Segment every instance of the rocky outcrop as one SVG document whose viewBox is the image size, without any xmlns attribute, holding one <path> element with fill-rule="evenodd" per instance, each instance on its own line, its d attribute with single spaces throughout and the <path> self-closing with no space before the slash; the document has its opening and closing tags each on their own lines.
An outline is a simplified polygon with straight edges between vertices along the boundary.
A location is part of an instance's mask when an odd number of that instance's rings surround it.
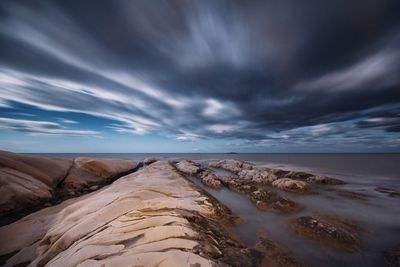
<svg viewBox="0 0 400 267">
<path fill-rule="evenodd" d="M 295 180 L 288 178 L 281 178 L 283 179 L 274 180 L 276 181 L 272 182 L 272 186 L 288 191 L 299 192 L 304 192 L 308 191 L 308 187 L 309 188 L 306 182 L 302 181 Z"/>
<path fill-rule="evenodd" d="M 143 164 L 145 165 L 149 165 L 159 160 L 155 158 L 146 158 L 143 160 Z"/>
<path fill-rule="evenodd" d="M 257 207 L 261 210 L 271 211 L 277 213 L 292 213 L 297 212 L 301 210 L 301 206 L 295 202 L 287 198 L 279 196 L 277 193 L 264 189 L 258 189 L 258 190 L 251 192 L 249 195 L 250 200 L 255 203 Z"/>
<path fill-rule="evenodd" d="M 186 174 L 190 175 L 194 175 L 198 173 L 201 169 L 199 164 L 196 164 L 195 162 L 187 160 L 182 160 L 176 164 L 176 168 L 180 171 Z"/>
<path fill-rule="evenodd" d="M 30 266 L 223 266 L 227 264 L 233 266 L 245 266 L 258 265 L 252 251 L 247 249 L 228 235 L 221 223 L 231 221 L 235 218 L 229 211 L 213 199 L 201 192 L 175 170 L 172 165 L 164 161 L 158 161 L 142 170 L 119 179 L 111 185 L 89 194 L 40 211 L 9 225 L 0 228 L 0 237 L 8 242 L 0 242 L 0 255 L 16 253 L 8 259 L 5 266 L 14 266 L 18 264 L 30 262 Z"/>
<path fill-rule="evenodd" d="M 228 160 L 223 160 L 212 162 L 209 163 L 209 167 L 217 168 L 221 168 L 236 174 L 238 174 L 241 170 L 246 169 L 253 169 L 251 168 L 255 165 L 254 164 L 237 160 L 227 159 Z"/>
<path fill-rule="evenodd" d="M 11 222 L 40 208 L 46 205 L 51 205 L 65 199 L 98 189 L 92 186 L 98 186 L 103 185 L 117 176 L 130 171 L 136 168 L 137 164 L 128 160 L 80 158 L 75 159 L 59 158 L 48 158 L 24 155 L 6 152 L 0 152 L 0 207 L 1 225 Z"/>
<path fill-rule="evenodd" d="M 303 216 L 296 219 L 295 220 L 292 225 L 295 232 L 299 235 L 316 241 L 323 245 L 331 247 L 339 251 L 351 253 L 359 251 L 359 243 L 358 234 L 363 231 L 363 229 L 351 222 L 330 216 Z"/>
<path fill-rule="evenodd" d="M 79 157 L 74 160 L 72 167 L 63 182 L 61 186 L 66 189 L 72 191 L 83 188 L 98 184 L 104 183 L 108 179 L 118 174 L 122 174 L 130 171 L 136 168 L 138 164 L 130 160 L 116 159 L 99 159 L 95 158 Z"/>
</svg>

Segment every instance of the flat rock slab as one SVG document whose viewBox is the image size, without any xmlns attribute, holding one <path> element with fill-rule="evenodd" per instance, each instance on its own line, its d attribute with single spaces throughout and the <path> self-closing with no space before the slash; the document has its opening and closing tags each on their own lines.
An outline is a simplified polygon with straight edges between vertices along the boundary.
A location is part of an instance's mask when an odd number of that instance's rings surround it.
<svg viewBox="0 0 400 267">
<path fill-rule="evenodd" d="M 174 167 L 165 161 L 157 161 L 141 171 L 122 177 L 111 185 L 89 194 L 40 211 L 9 225 L 0 228 L 0 255 L 15 253 L 4 266 L 13 266 L 23 263 L 30 263 L 29 266 L 218 266 L 225 264 L 236 266 L 244 266 L 253 264 L 250 259 L 251 252 L 236 241 L 223 234 L 224 230 L 217 222 L 221 217 L 213 201 L 177 172 Z"/>
</svg>

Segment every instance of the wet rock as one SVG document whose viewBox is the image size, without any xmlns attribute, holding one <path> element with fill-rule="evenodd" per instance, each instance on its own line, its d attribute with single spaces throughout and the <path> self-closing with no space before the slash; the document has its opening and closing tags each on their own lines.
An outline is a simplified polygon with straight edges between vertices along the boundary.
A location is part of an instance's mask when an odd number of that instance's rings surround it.
<svg viewBox="0 0 400 267">
<path fill-rule="evenodd" d="M 190 175 L 194 175 L 198 173 L 201 170 L 200 165 L 192 161 L 187 160 L 183 160 L 176 164 L 176 168 L 180 171 L 186 174 Z"/>
<path fill-rule="evenodd" d="M 306 182 L 302 181 L 295 180 L 288 178 L 281 178 L 272 182 L 272 186 L 281 189 L 288 191 L 299 192 L 304 192 L 308 191 L 308 186 Z"/>
<path fill-rule="evenodd" d="M 219 189 L 223 188 L 223 184 L 221 182 L 215 174 L 208 170 L 204 170 L 198 175 L 202 183 L 211 188 L 215 189 Z"/>
<path fill-rule="evenodd" d="M 253 168 L 251 169 L 242 169 L 242 170 L 238 172 L 238 177 L 242 179 L 249 180 L 253 181 L 254 183 L 261 184 L 270 184 L 277 179 L 277 176 L 269 171 L 269 169 L 253 166 Z"/>
<path fill-rule="evenodd" d="M 344 190 L 336 189 L 332 191 L 335 191 L 338 196 L 344 197 L 352 199 L 361 200 L 366 200 L 372 196 L 359 192 Z"/>
<path fill-rule="evenodd" d="M 155 158 L 146 158 L 143 160 L 143 164 L 145 165 L 149 165 L 159 160 Z"/>
<path fill-rule="evenodd" d="M 311 176 L 307 178 L 306 181 L 310 183 L 319 184 L 336 185 L 340 185 L 345 184 L 345 182 L 339 179 L 327 177 L 325 176 Z"/>
<path fill-rule="evenodd" d="M 352 223 L 330 216 L 320 216 L 316 217 L 308 216 L 303 216 L 296 219 L 295 220 L 292 225 L 296 233 L 301 236 L 307 238 L 314 240 L 320 243 L 320 244 L 328 246 L 340 251 L 351 253 L 359 251 L 359 241 L 357 235 L 357 233 L 361 228 Z"/>
<path fill-rule="evenodd" d="M 89 188 L 89 189 L 93 191 L 99 189 L 99 186 L 98 185 L 94 185 Z"/>
<path fill-rule="evenodd" d="M 251 192 L 249 195 L 250 200 L 261 210 L 271 211 L 277 213 L 291 213 L 298 212 L 301 208 L 301 206 L 295 202 L 287 198 L 279 196 L 277 193 L 264 189 L 258 189 L 258 190 Z"/>
<path fill-rule="evenodd" d="M 381 186 L 377 187 L 374 190 L 378 192 L 386 194 L 390 197 L 394 197 L 399 198 L 400 196 L 400 192 L 395 190 L 395 189 L 384 187 L 379 187 Z"/>
<path fill-rule="evenodd" d="M 248 194 L 258 189 L 257 188 L 257 187 L 247 182 L 240 179 L 230 179 L 227 184 L 226 184 L 229 189 L 242 194 Z"/>
<path fill-rule="evenodd" d="M 240 172 L 241 170 L 246 169 L 252 169 L 254 165 L 254 164 L 237 160 L 228 159 L 226 160 L 222 160 L 215 162 L 210 162 L 208 167 L 221 168 L 236 174 Z"/>
<path fill-rule="evenodd" d="M 307 173 L 303 172 L 291 171 L 287 173 L 286 172 L 285 177 L 288 178 L 298 180 L 305 180 L 312 176 L 312 174 Z"/>
<path fill-rule="evenodd" d="M 288 267 L 296 267 L 305 266 L 296 259 L 288 249 L 283 247 L 268 234 L 267 233 L 263 233 L 258 236 L 257 244 L 256 242 L 255 248 L 263 254 L 263 258 L 262 262 L 260 266 L 267 266 Z"/>
<path fill-rule="evenodd" d="M 398 247 L 385 251 L 384 254 L 385 262 L 387 267 L 400 267 L 400 246 L 396 246 Z"/>
</svg>

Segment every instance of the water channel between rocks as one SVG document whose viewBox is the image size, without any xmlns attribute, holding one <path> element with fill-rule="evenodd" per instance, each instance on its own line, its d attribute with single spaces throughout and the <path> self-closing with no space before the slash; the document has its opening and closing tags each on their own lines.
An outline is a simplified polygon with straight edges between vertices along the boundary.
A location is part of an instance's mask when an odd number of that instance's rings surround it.
<svg viewBox="0 0 400 267">
<path fill-rule="evenodd" d="M 321 185 L 317 187 L 318 194 L 302 194 L 286 192 L 266 186 L 269 190 L 279 192 L 279 194 L 301 204 L 305 207 L 297 214 L 283 215 L 258 210 L 254 204 L 244 195 L 225 188 L 219 191 L 211 189 L 202 184 L 198 178 L 189 177 L 194 183 L 208 192 L 242 218 L 243 222 L 232 230 L 247 246 L 255 246 L 258 234 L 266 230 L 274 239 L 293 253 L 294 257 L 304 264 L 312 266 L 380 266 L 384 265 L 383 251 L 392 247 L 400 242 L 400 203 L 399 198 L 393 198 L 375 191 L 376 180 L 366 178 L 362 180 L 354 176 L 326 173 L 313 173 L 317 174 L 326 175 L 344 180 L 350 183 L 345 185 L 335 186 Z M 338 252 L 326 247 L 321 247 L 318 243 L 297 236 L 290 226 L 290 221 L 299 216 L 313 215 L 317 213 L 333 215 L 354 221 L 367 229 L 368 233 L 360 235 L 361 252 L 351 254 Z M 367 199 L 352 199 L 337 195 L 336 189 L 353 191 L 368 195 Z M 222 176 L 231 174 L 229 172 L 219 169 L 213 169 L 217 175 Z M 202 161 L 196 161 L 206 166 L 208 162 Z"/>
</svg>

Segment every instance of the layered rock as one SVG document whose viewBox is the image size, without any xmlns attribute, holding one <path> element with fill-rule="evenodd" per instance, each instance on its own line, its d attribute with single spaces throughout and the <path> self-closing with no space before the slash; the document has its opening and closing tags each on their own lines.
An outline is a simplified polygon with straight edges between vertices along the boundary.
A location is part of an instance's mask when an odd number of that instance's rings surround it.
<svg viewBox="0 0 400 267">
<path fill-rule="evenodd" d="M 228 236 L 220 222 L 232 220 L 233 216 L 229 211 L 214 200 L 198 190 L 175 170 L 168 162 L 159 161 L 138 172 L 121 178 L 109 186 L 92 193 L 40 211 L 12 224 L 0 228 L 0 236 L 5 242 L 0 242 L 0 255 L 17 253 L 7 260 L 6 266 L 14 266 L 18 264 L 30 262 L 30 266 L 218 266 L 225 264 L 236 266 L 250 266 L 255 263 L 250 251 Z"/>
<path fill-rule="evenodd" d="M 197 174 L 201 169 L 199 164 L 196 164 L 195 162 L 187 160 L 182 160 L 176 164 L 176 168 L 180 171 L 186 174 L 193 175 Z"/>
<path fill-rule="evenodd" d="M 283 179 L 274 180 L 276 181 L 272 182 L 272 186 L 288 191 L 301 192 L 306 192 L 308 189 L 309 188 L 306 182 L 302 181 L 295 180 L 288 178 L 281 178 Z"/>
<path fill-rule="evenodd" d="M 39 208 L 45 204 L 50 205 L 54 202 L 84 193 L 83 190 L 88 191 L 98 189 L 91 186 L 104 185 L 112 178 L 137 168 L 137 164 L 128 160 L 80 158 L 75 159 L 59 158 L 48 158 L 24 155 L 6 152 L 0 152 L 0 208 L 1 224 L 8 223 Z"/>
<path fill-rule="evenodd" d="M 72 167 L 63 182 L 61 186 L 69 190 L 74 190 L 92 186 L 92 185 L 104 183 L 106 180 L 111 178 L 115 175 L 120 175 L 127 172 L 131 171 L 136 168 L 138 164 L 130 160 L 116 159 L 104 159 L 81 157 L 79 157 L 74 160 Z"/>
<path fill-rule="evenodd" d="M 176 168 L 183 173 L 191 176 L 195 176 L 200 179 L 202 183 L 211 188 L 216 189 L 221 189 L 223 186 L 221 182 L 215 174 L 211 171 L 205 168 L 203 168 L 198 164 L 192 161 L 186 160 L 182 160 L 176 164 Z"/>
<path fill-rule="evenodd" d="M 271 211 L 277 213 L 291 213 L 298 212 L 301 208 L 301 206 L 295 202 L 287 198 L 279 196 L 277 193 L 268 190 L 262 189 L 258 189 L 258 190 L 251 192 L 249 195 L 250 200 L 254 202 L 259 209 L 264 210 Z"/>
</svg>

